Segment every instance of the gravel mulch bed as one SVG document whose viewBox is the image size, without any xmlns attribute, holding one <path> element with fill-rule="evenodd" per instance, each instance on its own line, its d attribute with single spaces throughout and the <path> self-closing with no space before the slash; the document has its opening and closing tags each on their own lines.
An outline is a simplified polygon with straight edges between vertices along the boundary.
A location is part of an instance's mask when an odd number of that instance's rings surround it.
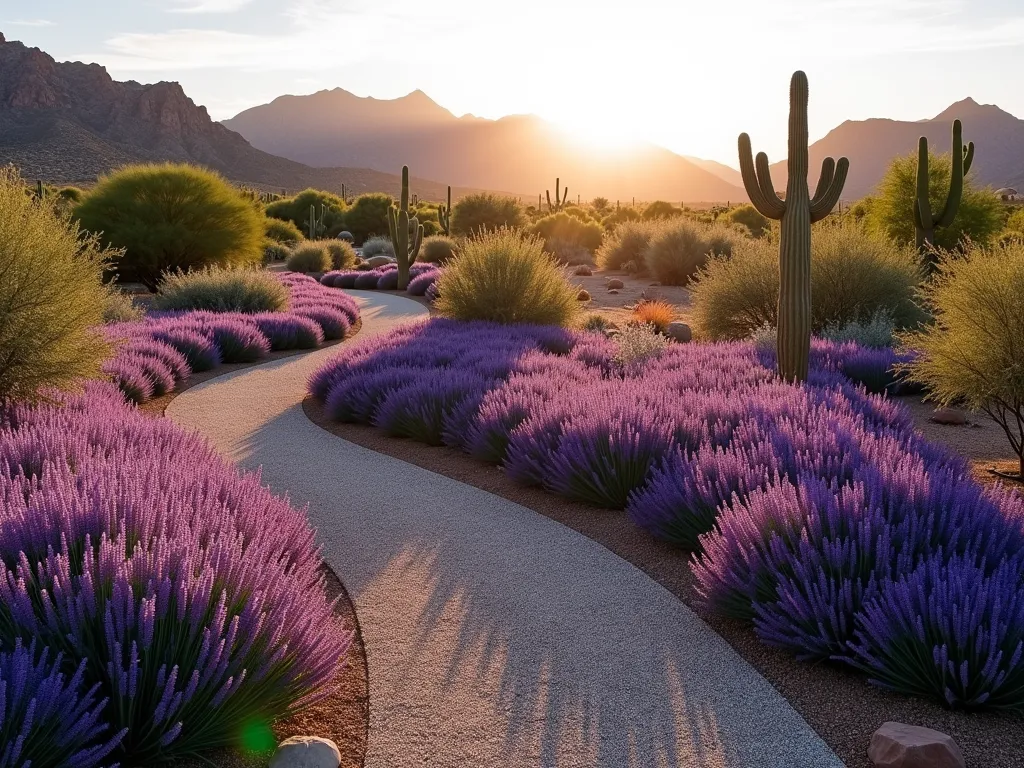
<svg viewBox="0 0 1024 768">
<path fill-rule="evenodd" d="M 1010 715 L 951 712 L 931 702 L 890 693 L 870 686 L 862 675 L 838 664 L 806 664 L 761 644 L 748 626 L 711 616 L 694 607 L 692 598 L 694 581 L 687 563 L 689 554 L 657 541 L 634 527 L 626 515 L 598 509 L 511 482 L 497 467 L 475 460 L 454 448 L 433 447 L 408 440 L 390 438 L 372 427 L 331 422 L 318 402 L 308 396 L 302 407 L 313 423 L 348 441 L 471 485 L 528 507 L 591 538 L 648 574 L 693 609 L 719 633 L 739 654 L 769 680 L 845 763 L 853 768 L 870 767 L 866 752 L 872 733 L 884 722 L 891 720 L 934 728 L 955 737 L 971 768 L 1024 768 L 1024 718 Z"/>
</svg>

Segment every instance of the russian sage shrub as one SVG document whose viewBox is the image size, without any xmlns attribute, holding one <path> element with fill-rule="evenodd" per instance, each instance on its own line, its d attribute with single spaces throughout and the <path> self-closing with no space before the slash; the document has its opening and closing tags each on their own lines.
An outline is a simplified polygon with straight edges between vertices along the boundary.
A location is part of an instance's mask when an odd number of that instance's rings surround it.
<svg viewBox="0 0 1024 768">
<path fill-rule="evenodd" d="M 121 736 L 109 758 L 146 765 L 237 743 L 243 728 L 252 723 L 268 723 L 330 695 L 350 640 L 325 596 L 315 535 L 304 516 L 262 486 L 258 475 L 240 474 L 198 436 L 127 407 L 111 385 L 90 384 L 84 393 L 56 405 L 13 408 L 0 429 L 0 539 L 0 637 L 5 645 L 31 640 L 64 658 L 68 669 L 80 668 L 79 705 L 69 696 L 49 715 L 51 722 L 65 723 L 50 749 L 76 734 L 92 734 L 90 701 L 110 700 L 102 710 L 105 738 Z M 67 719 L 77 711 L 82 715 L 73 726 Z"/>
</svg>

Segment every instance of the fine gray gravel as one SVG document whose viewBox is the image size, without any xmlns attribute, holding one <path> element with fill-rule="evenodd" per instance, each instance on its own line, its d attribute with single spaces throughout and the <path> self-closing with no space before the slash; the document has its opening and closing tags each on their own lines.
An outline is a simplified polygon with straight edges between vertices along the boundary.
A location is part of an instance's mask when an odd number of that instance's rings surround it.
<svg viewBox="0 0 1024 768">
<path fill-rule="evenodd" d="M 173 400 L 166 415 L 207 435 L 219 450 L 246 468 L 263 467 L 263 481 L 307 510 L 320 533 L 326 558 L 345 583 L 359 615 L 367 653 L 370 694 L 368 768 L 463 767 L 686 766 L 830 767 L 843 765 L 784 698 L 684 604 L 646 575 L 589 538 L 508 500 L 341 440 L 310 423 L 302 409 L 308 375 L 340 350 L 329 349 L 241 370 L 194 387 Z M 424 307 L 400 296 L 353 292 L 362 305 L 363 329 L 357 342 L 426 315 Z"/>
</svg>

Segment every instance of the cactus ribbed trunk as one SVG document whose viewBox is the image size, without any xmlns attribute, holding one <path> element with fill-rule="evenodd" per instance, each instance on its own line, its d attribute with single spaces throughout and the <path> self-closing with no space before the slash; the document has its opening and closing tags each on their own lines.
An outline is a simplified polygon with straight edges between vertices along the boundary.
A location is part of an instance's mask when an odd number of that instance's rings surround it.
<svg viewBox="0 0 1024 768">
<path fill-rule="evenodd" d="M 399 207 L 392 205 L 388 212 L 388 222 L 390 235 L 395 252 L 398 269 L 398 290 L 406 290 L 409 282 L 411 264 L 415 262 L 421 246 L 424 228 L 415 216 L 410 216 L 409 207 L 409 169 L 404 165 L 402 173 L 402 184 Z"/>
<path fill-rule="evenodd" d="M 807 110 L 809 95 L 806 76 L 798 70 L 791 79 L 789 134 L 788 183 L 785 202 L 779 199 L 771 179 L 769 161 L 763 152 L 753 159 L 749 135 L 744 133 L 739 136 L 740 165 L 745 188 L 755 208 L 764 216 L 781 221 L 780 256 L 780 286 L 778 310 L 777 346 L 778 372 L 786 381 L 803 381 L 807 379 L 811 334 L 811 224 L 826 217 L 838 202 L 848 173 L 849 161 L 842 157 L 837 164 L 831 157 L 824 160 L 815 195 L 811 198 L 807 180 L 809 167 Z"/>
<path fill-rule="evenodd" d="M 794 78 L 791 84 L 789 130 L 788 181 L 786 197 L 786 209 L 781 222 L 780 255 L 780 287 L 777 331 L 778 367 L 780 375 L 787 380 L 803 381 L 807 378 L 811 329 L 811 227 L 810 196 L 807 179 L 809 162 L 807 108 L 809 95 L 806 78 Z"/>
<path fill-rule="evenodd" d="M 917 176 L 917 192 L 913 212 L 914 216 L 917 248 L 929 271 L 933 271 L 936 265 L 935 238 L 935 229 L 939 227 L 949 227 L 955 219 L 961 202 L 965 177 L 972 165 L 975 148 L 972 141 L 965 147 L 962 140 L 962 122 L 957 119 L 952 124 L 952 161 L 950 185 L 946 200 L 941 211 L 933 215 L 930 200 L 929 150 L 927 138 L 922 136 L 919 141 Z"/>
</svg>

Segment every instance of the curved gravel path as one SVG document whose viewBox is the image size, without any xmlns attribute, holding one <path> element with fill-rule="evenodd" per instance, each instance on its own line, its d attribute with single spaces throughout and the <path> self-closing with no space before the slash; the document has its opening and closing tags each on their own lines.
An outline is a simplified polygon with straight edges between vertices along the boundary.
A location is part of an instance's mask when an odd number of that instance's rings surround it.
<svg viewBox="0 0 1024 768">
<path fill-rule="evenodd" d="M 323 541 L 325 557 L 342 576 L 359 614 L 368 657 L 370 698 L 369 768 L 444 767 L 502 768 L 572 766 L 778 766 L 806 768 L 843 765 L 777 691 L 675 597 L 636 568 L 584 536 L 524 507 L 442 476 L 346 442 L 313 425 L 301 410 L 308 376 L 337 350 L 328 349 L 231 373 L 188 390 L 171 402 L 166 415 L 207 435 L 221 451 L 246 468 L 263 467 L 263 480 L 298 504 L 306 504 Z M 423 306 L 398 296 L 355 292 L 363 312 L 363 338 L 426 315 Z"/>
</svg>

